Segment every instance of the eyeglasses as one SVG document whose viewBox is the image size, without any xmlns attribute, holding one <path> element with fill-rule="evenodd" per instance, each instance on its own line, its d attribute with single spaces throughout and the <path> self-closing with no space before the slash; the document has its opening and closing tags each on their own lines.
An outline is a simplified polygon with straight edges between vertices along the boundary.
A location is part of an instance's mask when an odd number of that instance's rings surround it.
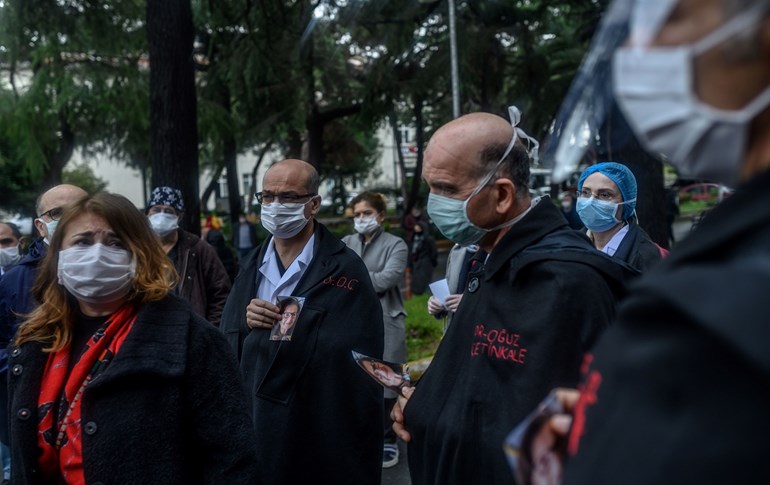
<svg viewBox="0 0 770 485">
<path fill-rule="evenodd" d="M 51 208 L 50 210 L 43 213 L 38 216 L 41 218 L 45 216 L 48 216 L 51 220 L 56 221 L 57 221 L 61 218 L 64 209 L 61 207 Z"/>
<path fill-rule="evenodd" d="M 301 194 L 286 193 L 276 194 L 268 192 L 259 192 L 255 194 L 258 204 L 269 204 L 275 202 L 277 202 L 282 205 L 287 204 L 296 203 L 301 199 L 318 195 L 313 193 Z"/>
<path fill-rule="evenodd" d="M 579 192 L 578 196 L 582 198 L 588 198 L 593 197 L 599 200 L 604 201 L 610 201 L 614 200 L 619 196 L 611 190 L 600 190 L 595 194 L 589 189 L 585 188 Z"/>
</svg>

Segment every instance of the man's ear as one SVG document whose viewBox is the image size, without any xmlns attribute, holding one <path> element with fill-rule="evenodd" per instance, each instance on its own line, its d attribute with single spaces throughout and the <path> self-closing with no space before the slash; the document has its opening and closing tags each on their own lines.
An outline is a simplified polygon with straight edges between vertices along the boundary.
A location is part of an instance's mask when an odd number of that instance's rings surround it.
<svg viewBox="0 0 770 485">
<path fill-rule="evenodd" d="M 321 205 L 321 201 L 322 199 L 320 195 L 316 195 L 311 199 L 310 204 L 310 209 L 311 211 L 310 216 L 313 217 L 317 214 L 320 209 Z"/>
<path fill-rule="evenodd" d="M 36 229 L 39 236 L 42 237 L 46 237 L 46 233 L 44 232 L 45 228 L 46 227 L 44 222 L 38 218 L 37 218 L 35 219 L 34 220 L 34 225 Z"/>
<path fill-rule="evenodd" d="M 494 183 L 496 196 L 497 196 L 495 211 L 499 214 L 508 214 L 514 207 L 516 203 L 517 189 L 512 180 L 505 178 L 499 178 Z"/>
</svg>

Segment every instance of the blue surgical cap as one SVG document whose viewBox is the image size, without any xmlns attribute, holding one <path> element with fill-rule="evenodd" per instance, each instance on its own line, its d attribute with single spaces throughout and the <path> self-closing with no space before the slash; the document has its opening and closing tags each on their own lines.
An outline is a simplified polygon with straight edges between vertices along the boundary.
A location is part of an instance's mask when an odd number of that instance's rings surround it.
<svg viewBox="0 0 770 485">
<path fill-rule="evenodd" d="M 591 166 L 584 170 L 579 179 L 577 187 L 579 193 L 582 189 L 583 183 L 587 177 L 594 173 L 599 172 L 611 179 L 617 186 L 621 194 L 623 201 L 634 201 L 622 205 L 623 209 L 622 216 L 624 220 L 628 220 L 634 212 L 636 206 L 637 188 L 637 183 L 635 177 L 628 167 L 619 163 L 613 162 L 603 162 Z"/>
</svg>

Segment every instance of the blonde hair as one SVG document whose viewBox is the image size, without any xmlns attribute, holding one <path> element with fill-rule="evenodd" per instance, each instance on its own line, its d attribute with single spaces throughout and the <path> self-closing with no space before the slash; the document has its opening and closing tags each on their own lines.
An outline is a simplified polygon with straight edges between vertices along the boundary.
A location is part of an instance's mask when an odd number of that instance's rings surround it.
<svg viewBox="0 0 770 485">
<path fill-rule="evenodd" d="M 32 292 L 34 297 L 40 304 L 20 327 L 15 340 L 16 345 L 32 341 L 48 344 L 46 351 L 55 352 L 67 346 L 71 340 L 77 302 L 58 282 L 58 259 L 64 237 L 71 222 L 83 214 L 92 214 L 103 218 L 132 255 L 136 265 L 133 287 L 126 297 L 126 302 L 136 305 L 164 299 L 178 279 L 173 265 L 164 252 L 146 217 L 124 196 L 102 192 L 84 198 L 65 209 L 51 240 L 47 254 L 38 267 L 38 273 Z"/>
</svg>

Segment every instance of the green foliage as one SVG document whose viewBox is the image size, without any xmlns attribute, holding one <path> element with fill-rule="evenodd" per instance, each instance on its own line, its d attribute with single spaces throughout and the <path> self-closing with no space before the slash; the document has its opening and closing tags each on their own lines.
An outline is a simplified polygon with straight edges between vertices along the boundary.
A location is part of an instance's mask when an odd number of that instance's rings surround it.
<svg viewBox="0 0 770 485">
<path fill-rule="evenodd" d="M 96 176 L 91 168 L 84 163 L 81 163 L 63 172 L 62 182 L 78 186 L 90 194 L 104 191 L 108 185 L 106 181 Z"/>
<path fill-rule="evenodd" d="M 399 123 L 418 127 L 422 141 L 450 117 L 451 105 L 446 1 L 429 3 L 403 0 L 372 2 L 303 2 L 235 0 L 224 2 L 191 0 L 195 18 L 198 102 L 198 122 L 201 163 L 211 167 L 224 166 L 225 144 L 234 140 L 236 153 L 244 154 L 268 141 L 286 157 L 301 157 L 318 164 L 323 177 L 334 177 L 339 184 L 367 175 L 380 155 L 375 136 L 377 126 L 392 112 Z M 55 182 L 76 145 L 86 153 L 106 152 L 141 170 L 150 165 L 149 82 L 144 0 L 81 2 L 7 0 L 0 4 L 0 62 L 9 74 L 0 86 L 0 173 L 17 174 L 9 190 L 36 191 L 44 182 Z M 503 113 L 506 106 L 514 102 L 522 108 L 524 129 L 543 135 L 570 82 L 606 0 L 578 2 L 530 0 L 456 1 L 462 112 L 481 110 Z"/>
<path fill-rule="evenodd" d="M 406 310 L 408 314 L 405 321 L 406 327 L 407 349 L 407 360 L 412 361 L 433 355 L 441 340 L 443 333 L 443 320 L 436 319 L 428 313 L 427 306 L 428 294 L 414 296 L 405 302 Z"/>
</svg>

